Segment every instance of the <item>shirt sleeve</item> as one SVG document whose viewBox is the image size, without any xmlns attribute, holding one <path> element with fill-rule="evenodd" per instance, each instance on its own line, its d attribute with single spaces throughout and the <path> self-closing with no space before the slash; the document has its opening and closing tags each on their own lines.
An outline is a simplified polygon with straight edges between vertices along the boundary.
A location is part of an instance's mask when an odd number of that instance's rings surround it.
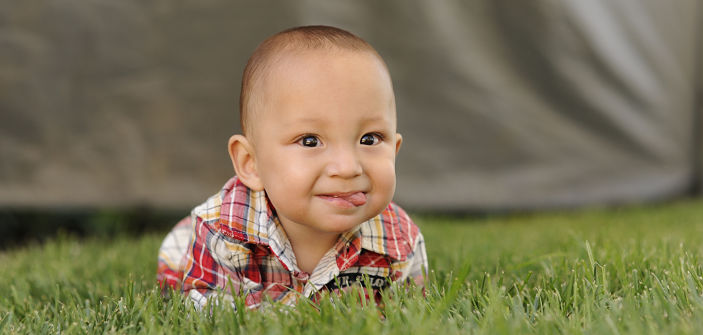
<svg viewBox="0 0 703 335">
<path fill-rule="evenodd" d="M 426 252 L 424 238 L 422 234 L 418 232 L 413 251 L 408 257 L 408 261 L 410 262 L 408 278 L 413 281 L 416 285 L 420 287 L 424 287 L 425 279 L 428 274 L 428 265 Z"/>
<path fill-rule="evenodd" d="M 213 226 L 213 222 L 204 220 L 199 217 L 194 217 L 195 227 L 191 244 L 186 254 L 185 269 L 183 281 L 183 291 L 194 303 L 197 308 L 201 309 L 211 301 L 227 303 L 234 307 L 233 293 L 245 297 L 246 306 L 257 307 L 262 287 L 256 264 L 254 264 L 251 251 L 244 245 L 226 237 Z"/>
<path fill-rule="evenodd" d="M 193 216 L 195 223 L 193 234 L 192 241 L 186 253 L 184 277 L 183 278 L 183 291 L 195 304 L 197 308 L 202 309 L 206 304 L 209 299 L 215 295 L 221 281 L 219 278 L 223 272 L 220 263 L 214 256 L 211 250 L 213 239 L 217 239 L 217 235 L 210 223 L 203 221 L 201 217 Z"/>
<path fill-rule="evenodd" d="M 189 216 L 179 221 L 164 239 L 159 249 L 157 275 L 157 280 L 164 294 L 170 288 L 174 290 L 180 290 L 182 286 L 182 282 L 184 271 L 185 260 L 187 251 L 191 243 L 193 228 L 191 217 Z"/>
</svg>

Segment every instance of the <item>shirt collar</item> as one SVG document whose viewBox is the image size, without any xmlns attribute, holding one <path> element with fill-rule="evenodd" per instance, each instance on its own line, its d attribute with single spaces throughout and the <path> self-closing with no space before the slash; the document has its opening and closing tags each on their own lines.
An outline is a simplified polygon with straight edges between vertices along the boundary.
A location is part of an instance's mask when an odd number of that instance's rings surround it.
<svg viewBox="0 0 703 335">
<path fill-rule="evenodd" d="M 221 203 L 219 219 L 216 226 L 218 230 L 228 236 L 245 242 L 268 246 L 279 256 L 285 253 L 290 244 L 279 222 L 274 209 L 263 191 L 253 191 L 241 182 L 237 177 L 233 177 L 224 186 L 220 194 Z M 412 236 L 416 235 L 416 226 L 412 224 L 406 213 L 392 202 L 382 213 L 351 230 L 341 235 L 336 247 L 339 252 L 352 248 L 357 250 L 361 248 L 402 261 L 406 260 L 408 255 L 412 250 Z"/>
</svg>

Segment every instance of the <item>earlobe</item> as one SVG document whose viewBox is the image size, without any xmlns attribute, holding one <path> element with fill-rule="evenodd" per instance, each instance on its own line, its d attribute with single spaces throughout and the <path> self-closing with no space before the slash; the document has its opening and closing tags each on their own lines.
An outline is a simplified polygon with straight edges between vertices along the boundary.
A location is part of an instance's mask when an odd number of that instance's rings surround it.
<svg viewBox="0 0 703 335">
<path fill-rule="evenodd" d="M 228 145 L 229 154 L 236 174 L 241 181 L 249 188 L 256 191 L 260 191 L 264 189 L 256 167 L 256 158 L 253 146 L 251 144 L 245 136 L 237 134 L 230 137 Z"/>
<path fill-rule="evenodd" d="M 402 144 L 402 136 L 400 133 L 396 133 L 396 140 L 395 149 L 396 155 L 397 155 L 399 151 Z"/>
</svg>

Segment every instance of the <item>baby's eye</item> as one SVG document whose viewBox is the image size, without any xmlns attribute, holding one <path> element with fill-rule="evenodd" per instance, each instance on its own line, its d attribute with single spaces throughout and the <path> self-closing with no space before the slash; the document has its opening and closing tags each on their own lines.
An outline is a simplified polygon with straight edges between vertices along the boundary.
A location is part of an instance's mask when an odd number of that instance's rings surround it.
<svg viewBox="0 0 703 335">
<path fill-rule="evenodd" d="M 365 145 L 373 145 L 377 144 L 382 140 L 381 136 L 377 134 L 370 133 L 362 136 L 360 140 L 360 144 Z"/>
<path fill-rule="evenodd" d="M 319 139 L 316 136 L 308 135 L 303 137 L 297 142 L 301 145 L 305 147 L 317 147 L 320 143 Z"/>
</svg>

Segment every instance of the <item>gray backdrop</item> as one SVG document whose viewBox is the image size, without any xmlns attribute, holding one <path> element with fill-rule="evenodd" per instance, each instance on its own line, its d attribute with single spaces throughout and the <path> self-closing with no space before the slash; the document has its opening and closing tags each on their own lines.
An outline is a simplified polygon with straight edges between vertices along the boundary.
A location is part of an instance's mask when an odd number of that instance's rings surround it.
<svg viewBox="0 0 703 335">
<path fill-rule="evenodd" d="M 241 72 L 250 53 L 263 38 L 292 25 L 329 24 L 350 30 L 374 44 L 389 65 L 396 90 L 400 130 L 406 139 L 398 159 L 397 201 L 410 209 L 468 211 L 539 208 L 646 201 L 691 193 L 701 184 L 701 123 L 703 87 L 703 0 L 646 1 L 638 0 L 446 1 L 226 1 L 0 0 L 0 207 L 124 206 L 192 207 L 214 193 L 233 174 L 225 148 L 228 137 L 238 130 L 237 104 Z"/>
</svg>

